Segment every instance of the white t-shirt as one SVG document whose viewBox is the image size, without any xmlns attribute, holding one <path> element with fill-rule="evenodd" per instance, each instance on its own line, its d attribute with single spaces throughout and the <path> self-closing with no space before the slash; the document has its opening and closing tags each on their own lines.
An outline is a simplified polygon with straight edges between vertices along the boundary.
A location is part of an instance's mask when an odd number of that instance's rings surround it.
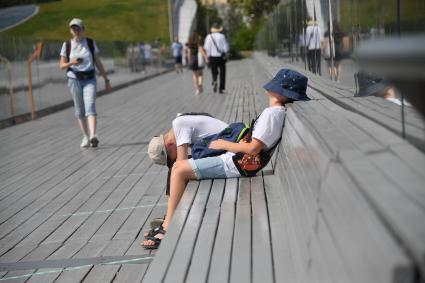
<svg viewBox="0 0 425 283">
<path fill-rule="evenodd" d="M 308 25 L 306 29 L 306 43 L 308 50 L 316 50 L 321 49 L 321 43 L 323 40 L 323 35 L 321 30 L 319 26 L 317 25 Z"/>
<path fill-rule="evenodd" d="M 71 40 L 71 46 L 69 59 L 71 60 L 77 58 L 81 58 L 84 60 L 80 64 L 71 66 L 71 69 L 76 72 L 81 72 L 93 70 L 95 67 L 92 55 L 89 49 L 86 38 L 85 37 L 82 41 L 78 42 L 74 40 Z M 61 57 L 67 57 L 66 52 L 66 44 L 64 41 L 60 54 Z M 71 78 L 76 78 L 75 74 L 71 71 L 67 71 L 67 76 Z M 99 53 L 99 50 L 95 42 L 93 40 L 95 54 Z"/>
<path fill-rule="evenodd" d="M 204 45 L 204 49 L 206 50 L 208 56 L 215 57 L 219 57 L 221 56 L 221 52 L 223 52 L 227 53 L 229 50 L 229 46 L 227 41 L 224 35 L 220 33 L 211 33 L 206 37 Z M 213 43 L 212 37 L 214 38 L 214 42 Z"/>
<path fill-rule="evenodd" d="M 228 124 L 218 119 L 207 116 L 199 115 L 186 115 L 175 118 L 172 123 L 173 130 L 176 138 L 176 145 L 179 146 L 185 144 L 193 144 L 197 141 L 207 136 L 218 133 L 222 130 L 226 128 Z"/>
<path fill-rule="evenodd" d="M 264 109 L 260 116 L 255 123 L 253 130 L 252 137 L 262 142 L 266 145 L 266 149 L 273 147 L 280 137 L 284 121 L 285 113 L 285 108 L 282 106 L 275 106 Z M 224 163 L 224 169 L 227 177 L 236 177 L 241 176 L 233 161 L 232 157 L 236 154 L 231 152 L 227 152 L 220 156 Z"/>
</svg>

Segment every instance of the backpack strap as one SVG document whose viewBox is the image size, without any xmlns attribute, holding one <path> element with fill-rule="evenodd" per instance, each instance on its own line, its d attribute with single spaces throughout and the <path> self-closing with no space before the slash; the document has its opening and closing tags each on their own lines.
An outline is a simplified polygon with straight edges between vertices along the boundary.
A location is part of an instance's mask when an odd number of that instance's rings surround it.
<svg viewBox="0 0 425 283">
<path fill-rule="evenodd" d="M 65 43 L 66 50 L 66 54 L 67 62 L 69 62 L 70 58 L 71 45 L 71 41 L 69 40 L 68 39 Z"/>
<path fill-rule="evenodd" d="M 86 38 L 88 47 L 90 52 L 92 56 L 93 61 L 93 65 L 95 65 L 95 56 L 94 58 L 95 52 L 94 43 L 93 39 L 89 38 Z"/>
</svg>

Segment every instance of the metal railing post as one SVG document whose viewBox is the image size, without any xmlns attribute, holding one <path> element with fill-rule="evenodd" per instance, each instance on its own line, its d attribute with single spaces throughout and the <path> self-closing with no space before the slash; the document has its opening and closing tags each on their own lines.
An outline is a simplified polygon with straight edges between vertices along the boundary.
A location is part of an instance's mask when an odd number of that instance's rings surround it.
<svg viewBox="0 0 425 283">
<path fill-rule="evenodd" d="M 8 59 L 0 55 L 0 63 L 3 62 L 7 65 L 8 73 L 8 85 L 9 93 L 8 91 L 9 101 L 9 109 L 12 117 L 14 114 L 14 97 L 13 88 L 13 80 L 12 76 L 13 72 L 12 73 L 13 68 L 12 65 Z"/>
<path fill-rule="evenodd" d="M 32 88 L 33 90 L 32 81 L 32 77 L 31 66 L 33 61 L 39 58 L 40 58 L 42 50 L 44 45 L 43 42 L 39 42 L 41 43 L 37 43 L 36 48 L 34 52 L 29 58 L 27 62 L 28 66 L 28 83 L 29 93 L 28 91 L 29 99 L 29 104 L 30 104 L 32 120 L 35 120 L 35 108 L 33 95 Z"/>
</svg>

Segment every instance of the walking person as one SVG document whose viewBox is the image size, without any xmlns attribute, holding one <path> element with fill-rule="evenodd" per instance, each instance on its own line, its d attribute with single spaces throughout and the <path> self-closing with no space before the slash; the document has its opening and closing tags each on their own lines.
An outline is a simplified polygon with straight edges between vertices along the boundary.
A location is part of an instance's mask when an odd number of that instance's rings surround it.
<svg viewBox="0 0 425 283">
<path fill-rule="evenodd" d="M 349 48 L 349 38 L 346 34 L 341 28 L 338 22 L 334 21 L 333 24 L 333 34 L 332 32 L 334 43 L 334 48 L 331 48 L 330 43 L 330 26 L 328 23 L 328 30 L 329 31 L 325 32 L 323 44 L 324 55 L 326 60 L 328 64 L 328 69 L 330 77 L 335 77 L 336 81 L 339 82 L 341 74 L 341 62 L 347 52 Z M 331 66 L 331 60 L 330 55 L 334 56 L 333 57 L 334 66 Z M 330 52 L 331 49 L 334 52 Z"/>
<path fill-rule="evenodd" d="M 179 38 L 176 36 L 174 41 L 171 46 L 173 54 L 173 56 L 175 60 L 175 69 L 176 73 L 183 73 L 182 62 L 182 57 L 183 45 L 179 42 Z"/>
<path fill-rule="evenodd" d="M 94 40 L 84 37 L 85 28 L 82 19 L 73 18 L 69 24 L 70 32 L 73 39 L 64 42 L 60 54 L 60 70 L 67 70 L 68 86 L 73 98 L 76 116 L 83 135 L 82 143 L 79 145 L 83 148 L 91 146 L 97 148 L 99 141 L 96 132 L 96 116 L 97 116 L 95 104 L 96 100 L 96 87 L 97 85 L 95 73 L 96 66 L 105 82 L 105 89 L 110 92 L 111 88 L 109 80 L 100 59 L 97 55 L 99 51 Z"/>
<path fill-rule="evenodd" d="M 313 21 L 310 17 L 307 22 L 306 35 L 306 45 L 307 53 L 308 67 L 310 72 L 317 74 L 321 74 L 321 48 L 323 37 L 322 32 L 316 21 Z"/>
<path fill-rule="evenodd" d="M 225 37 L 221 32 L 222 28 L 218 23 L 214 23 L 211 29 L 211 33 L 207 36 L 205 42 L 204 47 L 208 55 L 212 73 L 212 79 L 213 91 L 217 93 L 217 85 L 218 87 L 217 78 L 219 72 L 220 76 L 219 93 L 224 93 L 225 89 L 226 69 L 226 55 L 229 50 L 229 46 L 227 41 Z"/>
<path fill-rule="evenodd" d="M 203 80 L 203 70 L 206 61 L 208 64 L 208 59 L 207 54 L 204 49 L 202 45 L 202 39 L 198 34 L 194 32 L 189 38 L 188 47 L 188 54 L 189 66 L 193 73 L 192 76 L 195 89 L 195 95 L 199 95 L 203 90 L 202 86 Z"/>
</svg>

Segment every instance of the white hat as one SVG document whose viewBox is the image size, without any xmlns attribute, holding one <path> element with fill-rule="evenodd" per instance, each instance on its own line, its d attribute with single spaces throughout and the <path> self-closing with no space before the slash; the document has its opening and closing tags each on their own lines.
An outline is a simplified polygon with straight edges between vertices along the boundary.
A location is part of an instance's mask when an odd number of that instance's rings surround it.
<svg viewBox="0 0 425 283">
<path fill-rule="evenodd" d="M 69 27 L 74 26 L 74 25 L 79 27 L 82 28 L 84 27 L 83 21 L 82 20 L 77 18 L 74 18 L 70 21 L 69 26 Z"/>
<path fill-rule="evenodd" d="M 161 135 L 159 136 L 153 137 L 149 144 L 148 149 L 148 154 L 152 161 L 157 164 L 162 165 L 167 165 L 167 153 L 165 145 L 164 137 L 165 136 Z"/>
</svg>

